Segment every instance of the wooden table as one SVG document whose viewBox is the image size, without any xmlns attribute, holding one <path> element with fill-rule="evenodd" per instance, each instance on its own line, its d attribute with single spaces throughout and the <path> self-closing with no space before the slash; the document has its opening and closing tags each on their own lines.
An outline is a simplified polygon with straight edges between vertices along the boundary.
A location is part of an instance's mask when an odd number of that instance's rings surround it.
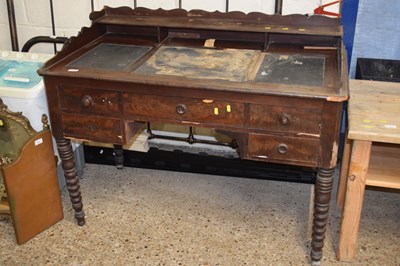
<svg viewBox="0 0 400 266">
<path fill-rule="evenodd" d="M 235 12 L 225 13 L 200 11 L 132 9 L 126 8 L 108 8 L 91 14 L 92 27 L 83 29 L 77 37 L 71 39 L 56 56 L 47 62 L 39 72 L 44 78 L 53 134 L 56 140 L 68 189 L 78 224 L 83 225 L 85 221 L 80 189 L 69 139 L 74 138 L 115 144 L 117 165 L 122 166 L 121 145 L 126 144 L 137 131 L 147 122 L 212 128 L 232 138 L 241 159 L 312 167 L 317 170 L 315 192 L 313 230 L 311 246 L 311 260 L 317 263 L 321 260 L 333 180 L 333 175 L 337 161 L 340 125 L 343 103 L 348 99 L 348 88 L 346 54 L 342 40 L 343 33 L 340 20 L 317 16 L 307 17 L 299 15 L 285 16 Z"/>
<path fill-rule="evenodd" d="M 347 261 L 354 258 L 364 194 L 366 185 L 371 186 L 400 189 L 400 83 L 395 83 L 359 80 L 350 80 L 350 99 L 348 105 L 348 131 L 346 140 L 337 200 L 338 205 L 343 207 L 337 256 L 339 260 Z"/>
</svg>

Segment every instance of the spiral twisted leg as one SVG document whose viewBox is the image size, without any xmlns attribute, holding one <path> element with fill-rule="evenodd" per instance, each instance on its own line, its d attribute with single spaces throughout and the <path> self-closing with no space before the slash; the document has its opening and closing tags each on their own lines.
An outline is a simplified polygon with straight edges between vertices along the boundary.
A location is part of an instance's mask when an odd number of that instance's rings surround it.
<svg viewBox="0 0 400 266">
<path fill-rule="evenodd" d="M 324 245 L 324 241 L 329 211 L 329 207 L 333 182 L 333 174 L 335 169 L 327 169 L 319 168 L 318 173 L 316 178 L 315 191 L 314 209 L 313 222 L 312 239 L 311 246 L 311 259 L 313 265 L 318 265 L 322 257 L 322 249 Z"/>
<path fill-rule="evenodd" d="M 85 225 L 85 214 L 83 210 L 83 207 L 79 182 L 76 170 L 75 165 L 72 148 L 70 141 L 64 138 L 60 139 L 56 139 L 57 146 L 61 160 L 62 160 L 62 166 L 71 202 L 72 202 L 72 206 L 75 212 L 75 218 L 77 219 L 78 225 Z"/>
</svg>

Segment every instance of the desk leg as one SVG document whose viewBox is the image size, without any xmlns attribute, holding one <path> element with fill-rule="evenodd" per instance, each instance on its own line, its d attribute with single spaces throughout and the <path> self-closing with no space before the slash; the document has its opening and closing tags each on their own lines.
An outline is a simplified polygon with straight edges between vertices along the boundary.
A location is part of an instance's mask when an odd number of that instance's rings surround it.
<svg viewBox="0 0 400 266">
<path fill-rule="evenodd" d="M 342 210 L 342 217 L 339 236 L 339 243 L 337 255 L 338 260 L 348 261 L 354 258 L 361 214 L 363 200 L 364 196 L 367 170 L 368 170 L 369 161 L 372 143 L 369 141 L 360 141 L 354 140 L 351 154 L 350 165 L 344 201 L 344 206 Z"/>
<path fill-rule="evenodd" d="M 311 257 L 312 265 L 318 265 L 322 257 L 322 249 L 324 245 L 324 241 L 327 223 L 328 219 L 329 207 L 333 182 L 333 175 L 335 168 L 329 169 L 319 168 L 316 179 L 315 189 L 314 212 L 311 248 Z"/>
<path fill-rule="evenodd" d="M 123 163 L 124 159 L 123 154 L 123 150 L 122 145 L 120 145 L 114 144 L 114 152 L 115 162 L 117 169 L 122 169 L 123 167 Z"/>
<path fill-rule="evenodd" d="M 76 171 L 72 148 L 70 140 L 63 138 L 61 139 L 56 139 L 57 146 L 62 163 L 62 167 L 64 172 L 64 176 L 66 181 L 67 187 L 72 205 L 75 212 L 75 217 L 78 221 L 78 225 L 85 225 L 85 214 L 84 214 L 82 201 L 80 189 L 78 176 Z"/>
<path fill-rule="evenodd" d="M 337 197 L 336 201 L 338 207 L 343 208 L 345 192 L 346 188 L 348 173 L 350 161 L 351 147 L 351 140 L 349 139 L 348 138 L 346 133 L 345 145 L 344 143 L 344 150 L 341 165 L 341 170 L 339 178 L 339 182 L 338 186 Z"/>
</svg>

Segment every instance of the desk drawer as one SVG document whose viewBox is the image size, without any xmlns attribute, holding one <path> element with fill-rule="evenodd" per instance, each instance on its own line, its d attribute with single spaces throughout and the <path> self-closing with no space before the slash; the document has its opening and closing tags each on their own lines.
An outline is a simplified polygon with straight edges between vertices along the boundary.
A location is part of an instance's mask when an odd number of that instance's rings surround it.
<svg viewBox="0 0 400 266">
<path fill-rule="evenodd" d="M 298 163 L 304 165 L 315 166 L 318 160 L 319 142 L 317 139 L 311 139 L 291 137 L 277 136 L 258 134 L 249 134 L 248 139 L 248 153 L 247 155 L 249 159 L 267 161 L 279 161 L 283 163 L 291 162 L 293 165 Z"/>
<path fill-rule="evenodd" d="M 303 109 L 295 107 L 286 107 L 252 104 L 250 106 L 250 113 L 249 126 L 254 128 L 285 132 L 296 132 L 300 134 L 313 134 L 317 135 L 320 134 L 321 116 L 321 110 L 317 109 Z"/>
<path fill-rule="evenodd" d="M 83 115 L 63 114 L 62 118 L 63 122 L 65 136 L 70 137 L 89 140 L 94 141 L 104 142 L 117 144 L 122 143 L 122 136 L 121 123 L 119 119 L 114 119 Z"/>
<path fill-rule="evenodd" d="M 95 90 L 82 88 L 63 86 L 59 86 L 59 95 L 60 103 L 62 110 L 72 111 L 76 113 L 84 113 L 107 114 L 120 114 L 120 109 L 118 93 L 110 91 L 102 90 Z"/>
<path fill-rule="evenodd" d="M 244 120 L 244 105 L 240 103 L 236 103 L 207 99 L 198 99 L 162 96 L 148 95 L 142 95 L 125 93 L 123 97 L 124 104 L 123 106 L 125 115 L 141 118 L 148 118 L 163 119 L 184 122 L 202 123 L 224 125 L 242 125 Z"/>
</svg>

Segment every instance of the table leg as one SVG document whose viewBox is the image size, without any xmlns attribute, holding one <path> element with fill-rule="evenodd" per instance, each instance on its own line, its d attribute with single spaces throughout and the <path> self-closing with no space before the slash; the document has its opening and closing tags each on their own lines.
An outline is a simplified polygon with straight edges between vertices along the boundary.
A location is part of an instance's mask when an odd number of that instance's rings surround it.
<svg viewBox="0 0 400 266">
<path fill-rule="evenodd" d="M 333 182 L 333 178 L 334 168 L 330 169 L 320 168 L 319 167 L 316 179 L 315 190 L 314 209 L 313 228 L 312 232 L 311 253 L 311 257 L 312 265 L 318 265 L 322 257 L 322 249 L 324 245 L 324 241 L 327 223 L 328 219 L 329 207 Z"/>
<path fill-rule="evenodd" d="M 350 165 L 344 201 L 344 206 L 342 212 L 342 217 L 339 236 L 339 244 L 337 254 L 338 260 L 348 261 L 354 258 L 355 254 L 357 238 L 358 233 L 365 188 L 366 176 L 368 168 L 372 142 L 368 141 L 362 141 L 354 140 L 351 154 Z"/>
<path fill-rule="evenodd" d="M 122 145 L 120 145 L 114 144 L 114 150 L 115 162 L 117 169 L 122 169 L 123 167 L 123 163 L 124 159 L 123 154 L 123 150 Z"/>
<path fill-rule="evenodd" d="M 344 146 L 344 150 L 341 165 L 341 170 L 339 178 L 339 182 L 338 186 L 337 197 L 336 201 L 338 207 L 343 208 L 345 192 L 346 188 L 348 173 L 350 161 L 351 147 L 352 141 L 347 138 L 347 133 Z"/>
<path fill-rule="evenodd" d="M 67 187 L 72 205 L 75 212 L 75 218 L 77 219 L 78 225 L 85 225 L 85 214 L 83 210 L 83 207 L 81 195 L 79 181 L 76 170 L 71 143 L 69 139 L 61 138 L 56 140 L 57 146 L 62 163 L 62 167 L 64 172 L 64 176 L 66 181 Z"/>
</svg>

